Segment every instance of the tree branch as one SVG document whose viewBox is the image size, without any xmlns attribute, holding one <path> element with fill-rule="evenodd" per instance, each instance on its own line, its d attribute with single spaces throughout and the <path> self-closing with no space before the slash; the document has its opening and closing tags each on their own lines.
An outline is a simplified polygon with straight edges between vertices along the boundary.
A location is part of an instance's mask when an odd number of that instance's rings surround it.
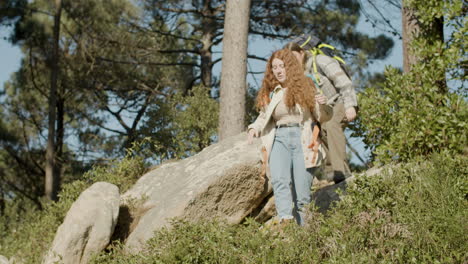
<svg viewBox="0 0 468 264">
<path fill-rule="evenodd" d="M 25 143 L 27 151 L 27 155 L 29 159 L 30 160 L 32 161 L 34 165 L 41 173 L 45 175 L 45 171 L 42 167 L 31 155 L 31 149 L 29 145 L 29 141 L 27 137 L 27 133 L 25 123 L 23 122 L 21 122 L 22 125 L 23 139 Z"/>
<path fill-rule="evenodd" d="M 78 110 L 78 112 L 88 120 L 91 124 L 103 129 L 107 131 L 115 133 L 121 135 L 125 135 L 125 132 L 113 129 L 106 127 L 98 122 L 93 120 L 92 118 L 88 116 L 89 115 L 83 112 Z"/>
<path fill-rule="evenodd" d="M 286 39 L 291 37 L 291 34 L 286 35 L 280 34 L 269 33 L 257 31 L 253 29 L 249 29 L 249 32 L 250 34 L 259 35 L 263 37 L 267 37 L 279 39 Z"/>
<path fill-rule="evenodd" d="M 166 36 L 174 37 L 174 38 L 186 40 L 190 41 L 194 41 L 200 43 L 201 41 L 197 39 L 185 37 L 180 35 L 171 34 L 170 32 L 167 32 L 159 30 L 153 28 L 147 29 L 136 24 L 132 22 L 129 22 L 130 24 L 131 25 L 137 29 L 146 32 L 152 32 L 160 34 Z"/>
<path fill-rule="evenodd" d="M 12 182 L 7 180 L 6 182 L 8 186 L 13 189 L 20 193 L 25 197 L 29 199 L 34 203 L 36 204 L 40 211 L 41 209 L 42 211 L 42 204 L 34 197 L 30 195 L 26 192 L 23 190 L 19 188 Z"/>
<path fill-rule="evenodd" d="M 196 67 L 200 68 L 200 66 L 194 63 L 185 63 L 181 62 L 169 63 L 165 63 L 147 62 L 143 62 L 137 61 L 133 62 L 131 61 L 115 60 L 107 58 L 100 57 L 96 57 L 97 60 L 104 61 L 121 64 L 140 65 L 145 65 L 164 66 L 177 66 L 182 65 L 187 66 Z"/>
<path fill-rule="evenodd" d="M 135 131 L 138 124 L 141 119 L 145 113 L 149 103 L 152 98 L 151 94 L 145 97 L 145 102 L 142 106 L 138 111 L 137 115 L 134 120 L 131 129 L 131 131 Z"/>
<path fill-rule="evenodd" d="M 355 148 L 354 148 L 350 145 L 348 140 L 346 140 L 346 144 L 348 148 L 352 151 L 365 167 L 368 168 L 368 166 L 366 162 L 364 160 L 359 154 Z"/>
<path fill-rule="evenodd" d="M 380 10 L 372 0 L 366 0 L 378 14 L 380 17 L 384 22 L 384 27 L 386 26 L 385 25 L 390 27 L 391 30 L 383 29 L 381 29 L 401 38 L 402 37 L 399 30 L 395 29 L 388 18 L 388 14 L 383 14 Z M 373 18 L 368 12 L 367 13 L 365 8 L 362 8 L 361 9 L 362 12 L 368 20 L 372 21 L 372 25 L 374 26 L 378 23 L 380 23 L 377 19 Z M 399 6 L 391 1 L 386 1 L 388 2 L 395 7 L 396 7 L 401 10 L 401 6 Z M 363 4 L 361 0 L 359 0 L 360 4 L 361 8 L 364 5 Z"/>
<path fill-rule="evenodd" d="M 32 51 L 32 47 L 30 47 L 29 50 L 29 64 L 30 68 L 31 78 L 33 85 L 33 86 L 40 94 L 46 98 L 48 98 L 48 96 L 45 92 L 40 89 L 36 82 L 36 80 L 34 72 L 35 67 L 33 67 L 33 60 Z"/>
<path fill-rule="evenodd" d="M 262 61 L 267 61 L 267 59 L 263 57 L 259 57 L 255 55 L 248 55 L 248 58 L 253 59 L 254 59 Z"/>
</svg>

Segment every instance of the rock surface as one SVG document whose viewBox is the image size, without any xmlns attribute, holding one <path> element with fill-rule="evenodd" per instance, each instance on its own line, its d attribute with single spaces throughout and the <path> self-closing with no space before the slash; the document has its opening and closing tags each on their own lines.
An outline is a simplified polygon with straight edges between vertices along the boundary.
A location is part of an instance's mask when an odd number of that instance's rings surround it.
<svg viewBox="0 0 468 264">
<path fill-rule="evenodd" d="M 339 183 L 331 185 L 326 186 L 318 190 L 312 194 L 312 200 L 318 208 L 321 213 L 325 213 L 332 206 L 334 202 L 340 201 L 340 197 L 337 191 L 340 190 L 344 192 L 348 183 L 354 180 L 354 176 L 352 176 Z"/>
<path fill-rule="evenodd" d="M 65 218 L 63 223 L 58 229 L 51 247 L 43 260 L 43 264 L 62 263 L 87 263 L 91 255 L 104 249 L 108 244 L 116 224 L 119 211 L 119 192 L 118 187 L 112 184 L 103 182 L 97 182 L 84 191 L 72 205 Z"/>
<path fill-rule="evenodd" d="M 267 221 L 276 215 L 275 199 L 273 195 L 273 193 L 271 193 L 265 200 L 263 205 L 259 206 L 255 212 L 252 215 L 255 221 L 262 223 Z"/>
<path fill-rule="evenodd" d="M 261 165 L 260 140 L 256 139 L 252 145 L 247 144 L 247 133 L 243 133 L 206 148 L 198 154 L 183 160 L 162 165 L 156 169 L 146 174 L 127 192 L 123 195 L 122 200 L 145 199 L 142 208 L 151 208 L 140 219 L 126 241 L 127 250 L 135 252 L 141 250 L 145 242 L 153 236 L 154 231 L 169 226 L 171 218 L 179 218 L 194 221 L 216 218 L 234 224 L 239 223 L 248 215 L 252 213 L 272 191 L 268 180 L 260 175 Z"/>
<path fill-rule="evenodd" d="M 10 264 L 9 260 L 5 256 L 1 255 L 0 256 L 0 264 Z"/>
</svg>

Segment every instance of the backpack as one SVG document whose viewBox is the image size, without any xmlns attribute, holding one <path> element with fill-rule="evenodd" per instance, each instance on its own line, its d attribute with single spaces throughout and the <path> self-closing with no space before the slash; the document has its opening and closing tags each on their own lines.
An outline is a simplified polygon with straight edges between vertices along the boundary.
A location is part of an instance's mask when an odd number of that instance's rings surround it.
<svg viewBox="0 0 468 264">
<path fill-rule="evenodd" d="M 317 68 L 316 61 L 316 56 L 320 54 L 325 55 L 336 60 L 350 80 L 351 79 L 351 75 L 345 61 L 341 57 L 337 55 L 337 51 L 336 48 L 328 44 L 322 43 L 320 39 L 314 36 L 310 35 L 305 35 L 303 34 L 292 41 L 299 45 L 304 51 L 311 53 L 313 60 L 313 66 L 314 76 L 307 76 L 313 79 L 313 80 L 316 85 L 318 80 L 319 82 L 319 77 L 316 73 L 320 72 L 322 75 L 326 75 L 320 70 L 322 69 Z"/>
</svg>

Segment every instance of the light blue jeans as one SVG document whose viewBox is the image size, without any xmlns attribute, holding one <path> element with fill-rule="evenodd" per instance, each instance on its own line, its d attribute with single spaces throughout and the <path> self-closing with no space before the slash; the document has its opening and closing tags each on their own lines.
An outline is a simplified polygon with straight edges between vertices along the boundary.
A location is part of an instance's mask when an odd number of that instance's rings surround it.
<svg viewBox="0 0 468 264">
<path fill-rule="evenodd" d="M 274 141 L 269 160 L 273 190 L 275 198 L 275 203 L 277 212 L 280 219 L 290 219 L 295 218 L 299 225 L 304 225 L 304 206 L 311 202 L 311 189 L 314 170 L 305 168 L 303 153 L 301 142 L 301 127 L 284 127 L 277 128 Z"/>
</svg>

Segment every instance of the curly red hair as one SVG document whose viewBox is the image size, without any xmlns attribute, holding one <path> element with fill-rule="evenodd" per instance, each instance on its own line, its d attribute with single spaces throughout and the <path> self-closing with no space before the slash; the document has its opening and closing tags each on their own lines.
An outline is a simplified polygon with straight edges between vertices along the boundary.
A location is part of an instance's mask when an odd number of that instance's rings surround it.
<svg viewBox="0 0 468 264">
<path fill-rule="evenodd" d="M 281 49 L 272 54 L 267 63 L 261 89 L 259 90 L 256 102 L 256 108 L 261 109 L 270 103 L 270 94 L 276 86 L 281 85 L 288 90 L 287 91 L 284 99 L 287 107 L 291 108 L 298 104 L 305 109 L 309 109 L 312 113 L 315 107 L 315 87 L 312 81 L 304 75 L 304 72 L 302 66 L 290 50 L 286 49 Z M 275 58 L 279 59 L 283 61 L 286 69 L 286 79 L 285 83 L 281 84 L 279 82 L 275 77 L 272 70 L 272 63 Z"/>
</svg>

